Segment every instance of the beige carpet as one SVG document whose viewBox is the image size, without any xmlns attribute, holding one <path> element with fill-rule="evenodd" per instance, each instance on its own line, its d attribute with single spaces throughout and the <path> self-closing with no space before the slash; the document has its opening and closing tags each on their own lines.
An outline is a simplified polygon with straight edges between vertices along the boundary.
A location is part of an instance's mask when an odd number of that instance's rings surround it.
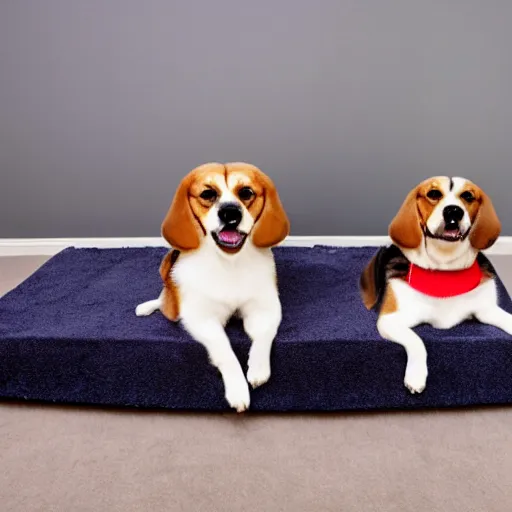
<svg viewBox="0 0 512 512">
<path fill-rule="evenodd" d="M 0 405 L 0 511 L 30 512 L 201 511 L 272 511 L 445 512 L 510 512 L 512 508 L 512 408 L 494 408 L 451 411 L 317 415 L 221 415 L 110 411 L 71 407 L 16 405 Z M 0 258 L 0 295 L 13 287 L 44 261 L 43 257 Z M 493 258 L 508 287 L 512 289 L 512 259 Z"/>
</svg>

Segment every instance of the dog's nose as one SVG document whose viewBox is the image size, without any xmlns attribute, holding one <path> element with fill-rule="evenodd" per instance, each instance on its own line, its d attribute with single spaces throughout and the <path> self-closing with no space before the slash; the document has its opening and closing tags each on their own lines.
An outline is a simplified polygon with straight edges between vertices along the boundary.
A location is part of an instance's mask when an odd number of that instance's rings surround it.
<svg viewBox="0 0 512 512">
<path fill-rule="evenodd" d="M 464 216 L 464 210 L 460 207 L 456 205 L 449 205 L 444 208 L 443 213 L 443 217 L 446 222 L 455 221 L 460 222 Z"/>
<path fill-rule="evenodd" d="M 242 219 L 242 212 L 239 206 L 235 204 L 226 204 L 219 209 L 218 214 L 220 220 L 224 223 L 226 227 L 232 228 L 236 228 L 240 223 Z"/>
</svg>

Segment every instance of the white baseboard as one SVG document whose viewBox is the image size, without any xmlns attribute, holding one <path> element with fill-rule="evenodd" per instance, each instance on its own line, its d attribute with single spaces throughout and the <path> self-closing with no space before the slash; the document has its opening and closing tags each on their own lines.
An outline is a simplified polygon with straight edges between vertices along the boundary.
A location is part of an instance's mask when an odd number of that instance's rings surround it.
<svg viewBox="0 0 512 512">
<path fill-rule="evenodd" d="M 0 257 L 7 256 L 53 255 L 68 247 L 84 248 L 84 247 L 107 248 L 136 247 L 158 247 L 168 245 L 161 237 L 127 237 L 125 238 L 57 238 L 25 239 L 0 239 Z M 289 246 L 303 246 L 326 245 L 343 247 L 354 246 L 380 246 L 388 244 L 391 240 L 386 236 L 290 236 L 280 245 Z M 512 236 L 504 236 L 499 238 L 493 247 L 485 253 L 492 255 L 512 255 Z"/>
</svg>

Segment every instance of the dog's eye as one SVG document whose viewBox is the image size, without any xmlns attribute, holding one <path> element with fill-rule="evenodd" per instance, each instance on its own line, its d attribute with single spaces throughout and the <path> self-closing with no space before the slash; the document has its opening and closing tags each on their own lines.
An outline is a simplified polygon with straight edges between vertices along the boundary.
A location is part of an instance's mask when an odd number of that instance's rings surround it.
<svg viewBox="0 0 512 512">
<path fill-rule="evenodd" d="M 432 189 L 426 194 L 429 199 L 436 200 L 436 201 L 442 198 L 443 195 L 442 194 L 439 190 L 435 189 Z"/>
<path fill-rule="evenodd" d="M 460 197 L 465 201 L 468 203 L 473 203 L 471 202 L 475 201 L 475 197 L 471 192 L 467 191 L 466 191 L 462 193 Z"/>
<path fill-rule="evenodd" d="M 217 193 L 215 190 L 211 189 L 206 189 L 200 194 L 200 198 L 201 198 L 208 201 L 212 201 L 216 199 L 217 197 Z"/>
<path fill-rule="evenodd" d="M 244 187 L 239 190 L 238 194 L 240 199 L 244 201 L 250 200 L 255 194 L 254 193 L 252 189 L 248 187 Z"/>
</svg>

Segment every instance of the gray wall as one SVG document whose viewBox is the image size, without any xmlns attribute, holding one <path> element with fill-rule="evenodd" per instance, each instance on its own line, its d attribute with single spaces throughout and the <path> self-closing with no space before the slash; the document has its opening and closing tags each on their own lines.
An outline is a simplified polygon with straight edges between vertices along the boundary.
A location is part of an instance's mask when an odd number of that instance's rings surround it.
<svg viewBox="0 0 512 512">
<path fill-rule="evenodd" d="M 292 221 L 292 235 L 385 235 L 388 223 L 407 191 L 420 180 L 434 174 L 462 175 L 477 180 L 493 197 L 504 224 L 504 234 L 512 235 L 512 54 L 512 1 L 416 0 L 214 0 L 1 0 L 0 15 L 0 237 L 158 236 L 160 223 L 181 177 L 195 165 L 208 161 L 247 160 L 259 166 L 274 178 Z"/>
</svg>

